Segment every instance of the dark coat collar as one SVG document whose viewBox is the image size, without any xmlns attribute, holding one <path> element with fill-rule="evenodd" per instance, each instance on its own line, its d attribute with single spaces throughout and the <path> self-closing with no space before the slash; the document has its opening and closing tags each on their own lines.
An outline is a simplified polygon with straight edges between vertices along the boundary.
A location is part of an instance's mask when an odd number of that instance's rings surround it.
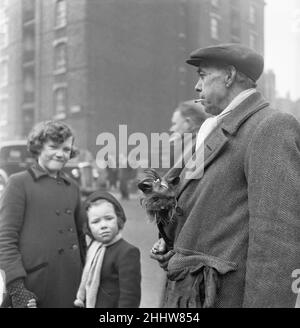
<svg viewBox="0 0 300 328">
<path fill-rule="evenodd" d="M 255 92 L 247 98 L 241 103 L 229 114 L 225 116 L 222 120 L 221 128 L 226 131 L 230 134 L 234 135 L 245 121 L 256 112 L 268 106 L 269 104 L 262 96 L 260 92 Z"/>
<path fill-rule="evenodd" d="M 29 172 L 32 176 L 35 181 L 36 181 L 43 177 L 48 176 L 49 176 L 47 172 L 42 168 L 40 166 L 38 163 L 34 163 L 28 170 Z M 58 178 L 56 179 L 63 179 L 69 186 L 71 183 L 71 181 L 69 177 L 62 171 L 61 170 L 58 174 Z"/>
</svg>

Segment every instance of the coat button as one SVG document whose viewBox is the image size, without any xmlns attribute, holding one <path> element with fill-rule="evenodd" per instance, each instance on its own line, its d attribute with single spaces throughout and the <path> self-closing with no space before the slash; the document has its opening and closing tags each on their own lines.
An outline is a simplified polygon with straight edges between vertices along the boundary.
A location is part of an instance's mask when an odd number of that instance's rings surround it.
<svg viewBox="0 0 300 328">
<path fill-rule="evenodd" d="M 71 209 L 67 209 L 66 208 L 65 213 L 70 215 L 72 212 L 72 210 Z"/>
<path fill-rule="evenodd" d="M 78 247 L 75 243 L 74 245 L 72 245 L 71 249 L 76 250 L 78 249 Z"/>
<path fill-rule="evenodd" d="M 55 212 L 58 217 L 60 215 L 60 211 L 58 210 L 55 211 Z"/>
<path fill-rule="evenodd" d="M 68 230 L 69 232 L 73 232 L 73 228 L 71 226 Z"/>
<path fill-rule="evenodd" d="M 65 251 L 64 250 L 63 248 L 59 248 L 58 251 L 59 254 L 61 254 Z"/>
</svg>

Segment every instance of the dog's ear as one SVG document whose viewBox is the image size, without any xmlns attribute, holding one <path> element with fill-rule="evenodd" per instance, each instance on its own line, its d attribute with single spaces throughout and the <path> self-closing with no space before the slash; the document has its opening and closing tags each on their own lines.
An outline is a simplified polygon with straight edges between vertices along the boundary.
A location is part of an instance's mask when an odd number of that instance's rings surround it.
<svg viewBox="0 0 300 328">
<path fill-rule="evenodd" d="M 137 186 L 138 186 L 138 187 L 144 194 L 151 193 L 153 189 L 152 183 L 148 182 L 140 181 L 142 182 L 139 182 Z"/>
<path fill-rule="evenodd" d="M 173 186 L 177 186 L 180 181 L 180 177 L 178 176 L 176 177 L 174 177 L 169 180 L 168 183 Z"/>
<path fill-rule="evenodd" d="M 148 169 L 144 169 L 144 173 L 146 176 L 148 178 L 152 180 L 156 180 L 159 179 L 159 180 L 161 179 L 159 175 L 155 170 L 151 168 L 146 168 Z"/>
</svg>

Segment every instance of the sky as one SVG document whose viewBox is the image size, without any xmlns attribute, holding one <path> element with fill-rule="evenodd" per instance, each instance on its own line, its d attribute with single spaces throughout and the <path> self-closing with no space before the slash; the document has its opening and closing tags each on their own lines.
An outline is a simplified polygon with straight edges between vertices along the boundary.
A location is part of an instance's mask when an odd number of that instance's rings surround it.
<svg viewBox="0 0 300 328">
<path fill-rule="evenodd" d="M 300 99 L 300 0 L 265 0 L 266 5 L 265 8 L 265 70 L 272 69 L 276 76 L 276 83 L 277 95 L 284 97 L 289 93 L 292 100 Z"/>
</svg>

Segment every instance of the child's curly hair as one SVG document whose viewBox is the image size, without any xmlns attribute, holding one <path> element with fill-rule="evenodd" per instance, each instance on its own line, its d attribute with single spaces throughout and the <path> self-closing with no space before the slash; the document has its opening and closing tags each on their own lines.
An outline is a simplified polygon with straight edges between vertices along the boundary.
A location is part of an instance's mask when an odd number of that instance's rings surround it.
<svg viewBox="0 0 300 328">
<path fill-rule="evenodd" d="M 65 142 L 70 136 L 74 139 L 74 134 L 71 128 L 66 124 L 60 121 L 44 121 L 35 125 L 31 131 L 28 136 L 27 143 L 27 148 L 35 157 L 39 156 L 44 144 L 50 140 L 58 144 Z M 78 150 L 73 147 L 69 158 L 75 158 L 78 154 Z"/>
</svg>

